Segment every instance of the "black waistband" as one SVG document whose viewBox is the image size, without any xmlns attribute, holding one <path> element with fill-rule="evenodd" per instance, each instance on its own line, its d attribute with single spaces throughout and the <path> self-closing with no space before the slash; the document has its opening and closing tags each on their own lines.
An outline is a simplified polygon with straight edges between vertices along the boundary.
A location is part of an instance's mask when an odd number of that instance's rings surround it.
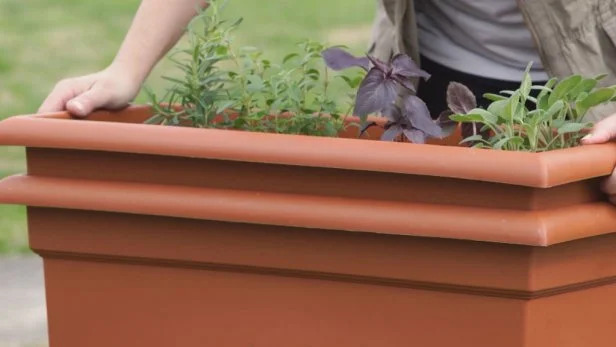
<svg viewBox="0 0 616 347">
<path fill-rule="evenodd" d="M 426 82 L 422 81 L 420 82 L 417 95 L 426 103 L 433 117 L 437 116 L 443 111 L 447 109 L 446 98 L 446 92 L 448 84 L 452 81 L 459 82 L 467 86 L 476 95 L 479 107 L 486 108 L 490 102 L 481 96 L 486 93 L 498 93 L 503 90 L 515 90 L 519 88 L 521 82 L 515 82 L 486 78 L 461 72 L 439 64 L 422 56 L 421 59 L 421 68 L 431 74 L 431 78 Z M 546 81 L 534 81 L 534 83 L 545 84 Z"/>
</svg>

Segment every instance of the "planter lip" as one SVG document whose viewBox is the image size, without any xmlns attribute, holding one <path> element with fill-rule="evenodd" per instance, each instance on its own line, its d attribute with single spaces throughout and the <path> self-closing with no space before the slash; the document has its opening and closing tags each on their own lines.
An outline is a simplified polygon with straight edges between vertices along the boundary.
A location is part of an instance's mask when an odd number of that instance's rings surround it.
<svg viewBox="0 0 616 347">
<path fill-rule="evenodd" d="M 114 121 L 128 112 L 143 112 L 151 107 L 137 104 L 118 111 L 97 111 L 92 114 L 102 120 L 93 121 L 72 118 L 67 112 L 14 116 L 0 122 L 0 145 L 104 151 L 214 159 L 316 167 L 423 175 L 483 181 L 539 188 L 546 188 L 611 174 L 616 164 L 616 143 L 583 146 L 541 153 L 514 152 L 441 145 L 401 143 L 352 139 L 263 133 L 243 131 L 162 126 Z"/>
<path fill-rule="evenodd" d="M 146 184 L 115 181 L 98 181 L 18 175 L 0 180 L 0 202 L 30 206 L 149 215 L 290 227 L 375 233 L 380 234 L 454 239 L 537 246 L 545 246 L 615 232 L 613 227 L 616 223 L 616 209 L 608 202 L 582 204 L 553 210 L 535 211 L 491 210 L 489 214 L 482 208 L 387 201 L 379 201 L 345 198 L 206 188 L 199 187 Z"/>
</svg>

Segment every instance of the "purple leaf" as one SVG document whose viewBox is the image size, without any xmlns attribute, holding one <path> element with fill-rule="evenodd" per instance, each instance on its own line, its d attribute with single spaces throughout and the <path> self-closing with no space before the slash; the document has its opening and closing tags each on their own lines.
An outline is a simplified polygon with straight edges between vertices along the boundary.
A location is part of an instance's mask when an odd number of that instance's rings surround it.
<svg viewBox="0 0 616 347">
<path fill-rule="evenodd" d="M 476 97 L 469 88 L 462 84 L 457 82 L 451 82 L 448 86 L 447 93 L 447 103 L 450 110 L 457 114 L 465 114 L 477 107 Z"/>
<path fill-rule="evenodd" d="M 384 109 L 389 105 L 394 102 L 397 95 L 396 87 L 393 81 L 385 78 L 385 74 L 381 71 L 373 68 L 368 73 L 363 80 L 359 87 L 356 98 L 354 112 L 356 116 L 362 117 Z"/>
<path fill-rule="evenodd" d="M 416 90 L 415 86 L 412 83 L 407 77 L 400 76 L 396 75 L 392 75 L 392 77 L 393 79 L 404 87 L 412 92 L 415 92 Z"/>
<path fill-rule="evenodd" d="M 327 49 L 322 52 L 322 56 L 327 66 L 333 70 L 340 70 L 355 66 L 360 67 L 367 71 L 369 69 L 369 65 L 370 61 L 367 57 L 356 57 L 345 51 L 336 47 L 332 47 Z"/>
<path fill-rule="evenodd" d="M 454 132 L 457 127 L 458 123 L 450 119 L 449 117 L 454 114 L 452 111 L 448 110 L 441 112 L 437 120 L 437 124 L 441 127 L 442 131 L 444 137 L 449 136 Z"/>
<path fill-rule="evenodd" d="M 405 136 L 413 143 L 420 144 L 422 144 L 426 142 L 427 138 L 426 134 L 422 131 L 417 129 L 404 129 L 403 131 Z"/>
<path fill-rule="evenodd" d="M 386 74 L 389 74 L 391 71 L 391 66 L 386 63 L 382 61 L 377 58 L 370 56 L 368 56 L 369 61 L 373 64 L 375 68 L 381 71 Z"/>
<path fill-rule="evenodd" d="M 392 74 L 401 76 L 409 78 L 410 77 L 422 77 L 427 80 L 432 76 L 425 71 L 420 69 L 414 61 L 408 56 L 404 54 L 400 53 L 393 57 L 391 61 L 392 69 Z"/>
<path fill-rule="evenodd" d="M 403 130 L 400 125 L 396 124 L 392 124 L 383 134 L 382 133 L 381 140 L 386 141 L 392 141 L 396 139 L 402 132 Z"/>
<path fill-rule="evenodd" d="M 437 119 L 438 123 L 441 124 L 447 124 L 451 123 L 456 124 L 456 122 L 451 119 L 450 116 L 452 116 L 454 113 L 450 110 L 445 110 L 440 113 Z"/>
<path fill-rule="evenodd" d="M 401 121 L 402 113 L 400 109 L 395 103 L 390 103 L 392 104 L 389 104 L 381 111 L 383 116 L 392 122 L 397 122 Z"/>
<path fill-rule="evenodd" d="M 442 130 L 438 124 L 432 120 L 430 113 L 426 105 L 419 97 L 412 95 L 408 95 L 404 101 L 404 117 L 409 120 L 414 127 L 433 137 L 442 137 Z"/>
</svg>

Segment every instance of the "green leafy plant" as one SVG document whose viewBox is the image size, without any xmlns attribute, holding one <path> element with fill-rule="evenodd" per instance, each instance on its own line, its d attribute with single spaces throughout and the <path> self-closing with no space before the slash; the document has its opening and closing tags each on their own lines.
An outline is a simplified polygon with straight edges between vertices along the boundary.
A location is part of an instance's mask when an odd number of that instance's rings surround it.
<svg viewBox="0 0 616 347">
<path fill-rule="evenodd" d="M 321 53 L 325 48 L 321 43 L 306 41 L 299 44 L 300 51 L 287 54 L 278 65 L 263 57 L 263 52 L 253 47 L 241 47 L 237 49 L 232 45 L 231 32 L 240 25 L 242 19 L 229 23 L 220 16 L 224 6 L 213 0 L 207 10 L 201 12 L 191 23 L 188 29 L 189 48 L 177 51 L 168 58 L 183 72 L 183 78 L 163 77 L 174 84 L 160 101 L 151 90 L 148 94 L 155 113 L 147 122 L 166 125 L 236 129 L 240 130 L 320 136 L 335 136 L 345 127 L 344 115 L 348 115 L 353 107 L 352 102 L 346 109 L 339 105 L 330 91 L 331 80 L 335 77 L 343 78 L 350 88 L 356 88 L 361 78 L 361 72 L 354 76 L 331 76 L 321 59 Z M 178 59 L 180 53 L 185 59 Z M 199 23 L 203 29 L 196 28 Z"/>
<path fill-rule="evenodd" d="M 598 87 L 599 81 L 607 75 L 585 78 L 576 74 L 560 80 L 552 78 L 544 85 L 533 85 L 529 72 L 532 63 L 530 63 L 525 72 L 519 89 L 512 91 L 503 91 L 498 94 L 487 94 L 483 96 L 492 102 L 487 109 L 477 108 L 475 96 L 466 86 L 456 82 L 450 83 L 447 93 L 448 107 L 453 114 L 449 117 L 454 121 L 464 123 L 470 131 L 466 131 L 462 142 L 475 147 L 532 152 L 540 152 L 577 146 L 580 140 L 594 124 L 584 119 L 589 109 L 601 104 L 616 100 L 616 86 L 606 87 Z M 539 92 L 536 97 L 531 96 L 532 89 Z"/>
<path fill-rule="evenodd" d="M 396 54 L 387 63 L 369 55 L 357 57 L 339 47 L 328 47 L 313 41 L 301 42 L 299 51 L 288 54 L 277 64 L 265 58 L 263 52 L 251 47 L 234 48 L 230 34 L 241 24 L 241 19 L 230 23 L 221 18 L 222 7 L 214 0 L 188 26 L 189 46 L 168 57 L 183 74 L 182 78 L 164 77 L 174 84 L 160 101 L 153 92 L 149 94 L 155 113 L 147 122 L 178 126 L 208 127 L 318 136 L 336 136 L 350 123 L 344 120 L 347 115 L 357 115 L 363 124 L 360 134 L 378 122 L 367 121 L 367 115 L 379 114 L 387 119 L 381 140 L 391 141 L 403 136 L 415 143 L 424 143 L 430 137 L 442 138 L 451 134 L 462 122 L 463 145 L 501 150 L 539 152 L 576 146 L 592 124 L 584 119 L 590 109 L 601 104 L 616 100 L 616 87 L 597 87 L 604 74 L 590 79 L 575 74 L 562 80 L 551 79 L 544 85 L 534 85 L 529 73 L 532 63 L 527 67 L 518 90 L 483 95 L 492 103 L 486 109 L 478 108 L 475 96 L 466 86 L 456 82 L 450 84 L 447 91 L 448 109 L 433 120 L 423 100 L 416 96 L 412 78 L 430 78 L 429 72 L 424 71 L 406 54 Z M 348 103 L 341 104 L 331 93 L 331 83 L 334 78 L 343 79 L 350 90 Z M 338 71 L 356 67 L 355 74 L 331 74 L 330 70 Z"/>
</svg>

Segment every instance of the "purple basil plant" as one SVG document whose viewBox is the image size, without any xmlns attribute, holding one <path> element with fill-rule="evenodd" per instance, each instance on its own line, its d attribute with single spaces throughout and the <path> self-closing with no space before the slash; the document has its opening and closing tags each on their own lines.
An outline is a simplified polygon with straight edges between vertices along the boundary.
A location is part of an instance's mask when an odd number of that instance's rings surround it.
<svg viewBox="0 0 616 347">
<path fill-rule="evenodd" d="M 371 114 L 380 114 L 388 119 L 381 140 L 392 141 L 402 134 L 414 143 L 424 143 L 430 137 L 436 137 L 441 138 L 451 132 L 455 123 L 446 116 L 433 120 L 425 103 L 415 95 L 416 90 L 410 79 L 414 77 L 429 79 L 430 75 L 425 71 L 421 70 L 410 57 L 404 54 L 398 54 L 392 57 L 388 62 L 384 62 L 372 56 L 356 57 L 338 47 L 333 47 L 323 51 L 322 56 L 327 66 L 331 69 L 336 71 L 352 67 L 359 67 L 368 72 L 359 86 L 355 100 L 354 115 L 360 117 L 363 124 L 362 133 L 370 127 L 377 124 L 372 122 L 366 124 L 366 117 Z"/>
</svg>

